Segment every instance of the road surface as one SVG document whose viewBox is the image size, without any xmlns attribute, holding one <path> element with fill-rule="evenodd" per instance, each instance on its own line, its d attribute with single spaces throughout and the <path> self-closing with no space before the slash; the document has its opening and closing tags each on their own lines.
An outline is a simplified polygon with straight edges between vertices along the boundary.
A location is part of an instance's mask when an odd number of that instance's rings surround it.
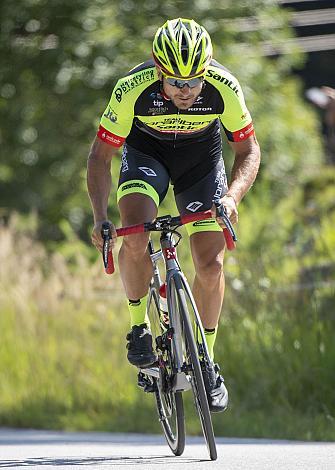
<svg viewBox="0 0 335 470">
<path fill-rule="evenodd" d="M 247 439 L 217 438 L 218 460 L 214 462 L 209 461 L 206 447 L 202 438 L 188 438 L 184 454 L 180 457 L 173 457 L 162 436 L 103 433 L 79 433 L 44 431 L 0 429 L 0 468 L 19 468 L 47 470 L 51 469 L 64 470 L 86 466 L 88 470 L 102 469 L 141 470 L 200 470 L 204 469 L 245 470 L 335 470 L 335 443 L 311 443 L 292 441 L 279 441 L 259 439 Z"/>
</svg>

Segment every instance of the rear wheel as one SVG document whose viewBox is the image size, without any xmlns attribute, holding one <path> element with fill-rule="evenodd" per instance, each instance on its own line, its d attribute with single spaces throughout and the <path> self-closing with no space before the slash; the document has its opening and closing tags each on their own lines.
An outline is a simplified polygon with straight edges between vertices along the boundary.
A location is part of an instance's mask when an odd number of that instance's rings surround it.
<svg viewBox="0 0 335 470">
<path fill-rule="evenodd" d="M 179 313 L 182 323 L 185 342 L 184 346 L 186 363 L 188 371 L 191 376 L 191 382 L 194 398 L 195 405 L 198 413 L 211 460 L 217 460 L 217 454 L 212 422 L 200 364 L 198 354 L 198 350 L 195 339 L 190 318 L 190 314 L 189 309 L 194 309 L 195 304 L 190 297 L 191 294 L 185 289 L 184 282 L 180 275 L 175 275 L 170 279 L 169 286 L 169 293 L 175 304 L 175 311 Z M 195 313 L 195 317 L 199 316 Z"/>
<path fill-rule="evenodd" d="M 176 392 L 172 390 L 174 363 L 173 349 L 166 330 L 162 323 L 157 295 L 155 290 L 151 288 L 148 304 L 148 313 L 153 337 L 156 338 L 156 351 L 158 356 L 159 372 L 159 378 L 154 378 L 154 390 L 158 415 L 167 442 L 173 453 L 177 456 L 183 453 L 185 445 L 185 426 L 183 401 L 181 392 Z"/>
</svg>

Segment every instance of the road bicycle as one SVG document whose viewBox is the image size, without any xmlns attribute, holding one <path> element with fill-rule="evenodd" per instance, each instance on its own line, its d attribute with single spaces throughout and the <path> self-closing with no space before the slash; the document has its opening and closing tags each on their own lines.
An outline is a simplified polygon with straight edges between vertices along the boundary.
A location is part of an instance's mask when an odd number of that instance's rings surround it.
<svg viewBox="0 0 335 470">
<path fill-rule="evenodd" d="M 146 232 L 160 232 L 160 248 L 155 252 L 153 241 L 149 240 L 148 248 L 153 266 L 153 276 L 150 284 L 147 308 L 157 358 L 157 362 L 148 368 L 139 369 L 138 384 L 145 392 L 154 393 L 159 420 L 167 442 L 173 453 L 178 456 L 183 453 L 185 445 L 185 425 L 183 399 L 183 392 L 192 389 L 195 406 L 198 413 L 211 461 L 218 459 L 210 411 L 201 368 L 213 366 L 207 347 L 203 328 L 191 290 L 178 262 L 176 247 L 183 236 L 176 230 L 184 224 L 212 218 L 211 211 L 207 211 L 173 217 L 169 215 L 157 217 L 155 221 L 116 229 L 117 236 L 123 236 Z M 109 223 L 105 222 L 102 228 L 102 235 L 104 240 L 103 259 L 106 272 L 110 274 L 114 271 L 113 257 L 109 247 L 111 237 Z M 223 232 L 226 241 L 227 249 L 235 248 L 236 236 L 223 206 L 216 202 L 217 216 L 221 218 L 225 225 Z M 165 270 L 165 278 L 163 282 L 158 265 L 163 259 Z M 167 305 L 167 313 L 161 305 L 165 290 Z"/>
</svg>

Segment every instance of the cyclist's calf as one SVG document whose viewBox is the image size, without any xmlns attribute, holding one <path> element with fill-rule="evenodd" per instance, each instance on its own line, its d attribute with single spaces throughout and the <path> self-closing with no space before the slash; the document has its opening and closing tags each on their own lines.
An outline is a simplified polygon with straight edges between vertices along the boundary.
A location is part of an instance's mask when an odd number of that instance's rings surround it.
<svg viewBox="0 0 335 470">
<path fill-rule="evenodd" d="M 148 245 L 149 233 L 139 234 L 124 237 L 122 245 L 119 254 L 119 267 L 122 280 L 126 293 L 128 299 L 139 299 L 143 297 L 147 294 L 149 285 L 153 272 L 153 266 L 147 249 Z"/>
</svg>

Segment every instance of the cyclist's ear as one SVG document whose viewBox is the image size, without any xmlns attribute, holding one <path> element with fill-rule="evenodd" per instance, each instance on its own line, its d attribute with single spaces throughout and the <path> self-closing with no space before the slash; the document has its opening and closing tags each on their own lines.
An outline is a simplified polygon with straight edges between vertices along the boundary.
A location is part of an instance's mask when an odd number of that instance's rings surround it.
<svg viewBox="0 0 335 470">
<path fill-rule="evenodd" d="M 162 73 L 160 68 L 156 65 L 156 68 L 159 80 L 162 81 Z"/>
</svg>

